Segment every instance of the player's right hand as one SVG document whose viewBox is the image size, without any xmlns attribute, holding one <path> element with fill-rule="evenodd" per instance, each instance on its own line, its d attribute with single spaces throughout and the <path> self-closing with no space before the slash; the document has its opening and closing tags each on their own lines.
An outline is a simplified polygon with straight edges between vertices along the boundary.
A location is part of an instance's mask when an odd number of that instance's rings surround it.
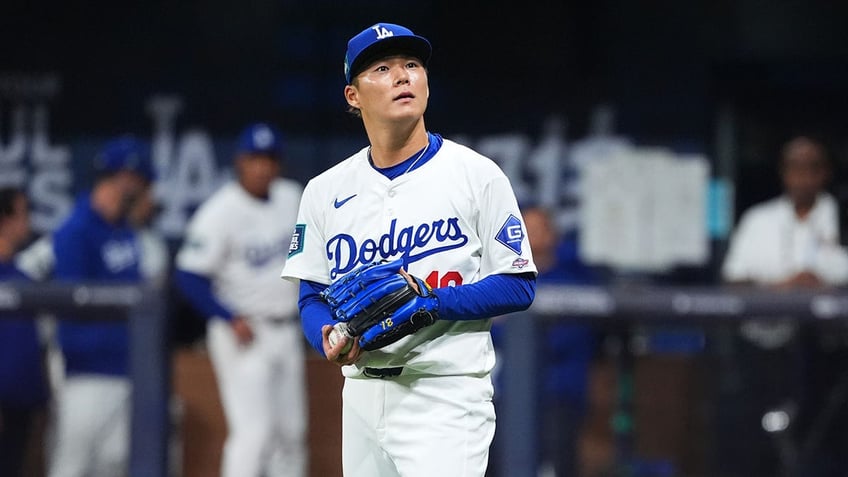
<svg viewBox="0 0 848 477">
<path fill-rule="evenodd" d="M 351 364 L 357 361 L 361 353 L 361 349 L 359 344 L 359 340 L 355 338 L 344 338 L 337 342 L 335 347 L 332 347 L 329 342 L 329 333 L 333 330 L 333 326 L 329 325 L 322 326 L 323 348 L 327 360 L 335 363 L 341 366 Z M 348 339 L 353 339 L 353 344 L 350 350 L 346 353 L 340 353 L 346 344 Z"/>
<path fill-rule="evenodd" d="M 240 346 L 246 346 L 253 342 L 254 336 L 253 331 L 247 319 L 240 316 L 236 316 L 232 318 L 231 323 L 232 329 Z"/>
</svg>

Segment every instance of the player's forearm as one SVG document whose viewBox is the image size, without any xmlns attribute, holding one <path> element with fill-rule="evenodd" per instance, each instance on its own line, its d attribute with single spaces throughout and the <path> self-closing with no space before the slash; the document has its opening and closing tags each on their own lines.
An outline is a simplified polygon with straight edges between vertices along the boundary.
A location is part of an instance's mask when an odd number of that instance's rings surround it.
<svg viewBox="0 0 848 477">
<path fill-rule="evenodd" d="M 325 325 L 334 325 L 334 321 L 329 306 L 320 297 L 320 292 L 327 286 L 306 280 L 301 280 L 300 285 L 300 296 L 298 302 L 304 334 L 311 346 L 323 356 L 324 354 L 322 328 Z"/>
<path fill-rule="evenodd" d="M 536 279 L 534 273 L 524 273 L 520 274 L 502 274 L 489 276 L 475 283 L 453 287 L 438 288 L 433 291 L 439 301 L 438 314 L 440 319 L 449 320 L 472 320 L 488 318 L 527 309 L 533 301 L 535 294 Z"/>
<path fill-rule="evenodd" d="M 212 291 L 211 281 L 206 277 L 193 273 L 181 270 L 177 270 L 174 275 L 175 284 L 181 293 L 199 313 L 208 319 L 214 317 L 218 317 L 229 320 L 233 317 L 233 313 L 217 300 Z"/>
</svg>

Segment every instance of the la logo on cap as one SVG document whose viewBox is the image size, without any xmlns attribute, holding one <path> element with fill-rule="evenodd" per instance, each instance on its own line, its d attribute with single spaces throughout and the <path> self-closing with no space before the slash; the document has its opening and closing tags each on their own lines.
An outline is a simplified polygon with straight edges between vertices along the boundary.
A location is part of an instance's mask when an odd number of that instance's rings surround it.
<svg viewBox="0 0 848 477">
<path fill-rule="evenodd" d="M 273 141 L 273 133 L 266 127 L 261 127 L 254 131 L 253 138 L 254 142 L 257 147 L 264 148 L 270 147 Z"/>
<path fill-rule="evenodd" d="M 394 36 L 394 33 L 386 28 L 378 24 L 373 26 L 372 29 L 376 32 L 378 41 L 385 38 Z"/>
</svg>

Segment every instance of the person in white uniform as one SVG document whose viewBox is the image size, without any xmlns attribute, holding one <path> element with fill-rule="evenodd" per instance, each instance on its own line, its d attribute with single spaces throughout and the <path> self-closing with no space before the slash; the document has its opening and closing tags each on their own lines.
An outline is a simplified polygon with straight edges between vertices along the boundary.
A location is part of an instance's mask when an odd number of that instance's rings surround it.
<svg viewBox="0 0 848 477">
<path fill-rule="evenodd" d="M 377 23 L 350 39 L 345 59 L 345 96 L 350 112 L 362 119 L 370 145 L 309 181 L 305 189 L 283 277 L 300 283 L 300 308 L 305 337 L 325 358 L 342 366 L 344 376 L 342 460 L 345 477 L 423 476 L 482 477 L 485 473 L 495 424 L 490 373 L 496 361 L 490 335 L 491 317 L 529 308 L 535 294 L 535 267 L 517 201 L 507 177 L 492 160 L 427 130 L 423 117 L 430 93 L 426 67 L 432 51 L 428 40 L 397 24 Z M 348 352 L 346 337 L 331 347 L 328 338 L 334 323 L 328 304 L 318 295 L 330 284 L 356 268 L 375 261 L 402 259 L 405 271 L 426 281 L 439 301 L 437 322 L 382 348 L 364 352 L 356 341 Z"/>
<path fill-rule="evenodd" d="M 823 144 L 808 137 L 800 136 L 787 142 L 782 148 L 779 169 L 784 191 L 781 195 L 753 206 L 743 213 L 733 234 L 722 267 L 722 277 L 726 283 L 772 288 L 776 291 L 801 288 L 818 289 L 845 285 L 848 281 L 848 254 L 840 242 L 840 225 L 837 201 L 826 189 L 831 177 L 831 167 Z M 719 406 L 731 428 L 720 431 L 719 444 L 723 468 L 715 469 L 723 475 L 778 475 L 782 458 L 789 458 L 779 450 L 786 444 L 779 444 L 764 429 L 763 422 L 769 412 L 787 412 L 792 420 L 792 432 L 798 435 L 799 425 L 808 415 L 807 409 L 798 409 L 809 399 L 812 367 L 808 360 L 817 353 L 817 344 L 810 340 L 817 333 L 815 329 L 802 327 L 790 317 L 752 317 L 742 323 L 732 349 L 735 354 L 724 379 L 737 385 L 728 398 L 732 406 Z"/>
<path fill-rule="evenodd" d="M 282 137 L 279 131 L 264 122 L 246 127 L 239 137 L 234 167 L 237 179 L 224 185 L 201 205 L 190 221 L 184 241 L 176 257 L 175 283 L 191 304 L 208 319 L 206 341 L 217 379 L 228 427 L 221 472 L 222 477 L 305 476 L 307 464 L 305 442 L 307 422 L 305 391 L 303 339 L 297 319 L 297 287 L 290 283 L 279 283 L 279 269 L 285 262 L 302 190 L 297 182 L 279 176 L 283 151 Z"/>
</svg>

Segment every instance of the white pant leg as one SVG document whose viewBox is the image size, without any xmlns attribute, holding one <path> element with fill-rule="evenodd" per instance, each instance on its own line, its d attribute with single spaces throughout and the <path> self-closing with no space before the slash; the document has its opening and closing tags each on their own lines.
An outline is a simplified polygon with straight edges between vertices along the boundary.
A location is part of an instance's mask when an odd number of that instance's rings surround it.
<svg viewBox="0 0 848 477">
<path fill-rule="evenodd" d="M 490 377 L 445 376 L 433 377 L 401 377 L 381 380 L 375 379 L 346 379 L 344 393 L 343 463 L 346 477 L 360 476 L 447 477 L 484 477 L 488 461 L 489 447 L 495 432 L 495 418 Z"/>
<path fill-rule="evenodd" d="M 215 371 L 228 428 L 228 435 L 224 446 L 221 477 L 257 477 L 261 475 L 269 449 L 268 444 L 273 432 L 273 409 L 270 404 L 273 364 L 261 346 L 264 339 L 260 329 L 254 330 L 256 338 L 249 346 L 239 346 L 229 323 L 222 320 L 211 320 L 208 325 L 207 344 Z"/>
<path fill-rule="evenodd" d="M 127 474 L 129 447 L 130 384 L 127 378 L 95 375 L 67 376 L 60 386 L 57 396 L 56 411 L 55 445 L 50 456 L 48 475 L 52 477 L 97 477 L 104 476 L 115 477 Z"/>
<path fill-rule="evenodd" d="M 267 469 L 266 477 L 306 477 L 308 454 L 306 443 L 307 422 L 308 418 L 305 375 L 304 339 L 300 326 L 296 321 L 283 325 L 266 325 L 269 329 L 266 335 L 270 338 L 264 343 L 270 347 L 267 352 L 275 357 L 273 392 L 269 397 L 271 406 L 275 409 L 276 431 L 272 446 L 272 453 Z"/>
<path fill-rule="evenodd" d="M 492 401 L 493 389 L 490 375 L 482 377 L 456 376 L 447 376 L 416 378 L 402 378 L 387 383 L 387 410 L 385 447 L 403 477 L 439 476 L 444 477 L 483 477 L 488 464 L 489 449 L 495 432 L 495 415 Z"/>
<path fill-rule="evenodd" d="M 115 383 L 114 391 L 116 408 L 111 411 L 113 418 L 105 423 L 99 436 L 98 450 L 95 455 L 92 477 L 115 477 L 129 475 L 129 453 L 131 409 L 131 387 L 128 381 L 121 380 Z"/>
<path fill-rule="evenodd" d="M 357 379 L 345 378 L 342 396 L 343 400 L 342 417 L 342 464 L 344 477 L 400 477 L 400 474 L 392 461 L 383 449 L 382 442 L 385 436 L 385 423 L 384 408 L 386 397 L 386 381 L 377 379 Z"/>
</svg>

